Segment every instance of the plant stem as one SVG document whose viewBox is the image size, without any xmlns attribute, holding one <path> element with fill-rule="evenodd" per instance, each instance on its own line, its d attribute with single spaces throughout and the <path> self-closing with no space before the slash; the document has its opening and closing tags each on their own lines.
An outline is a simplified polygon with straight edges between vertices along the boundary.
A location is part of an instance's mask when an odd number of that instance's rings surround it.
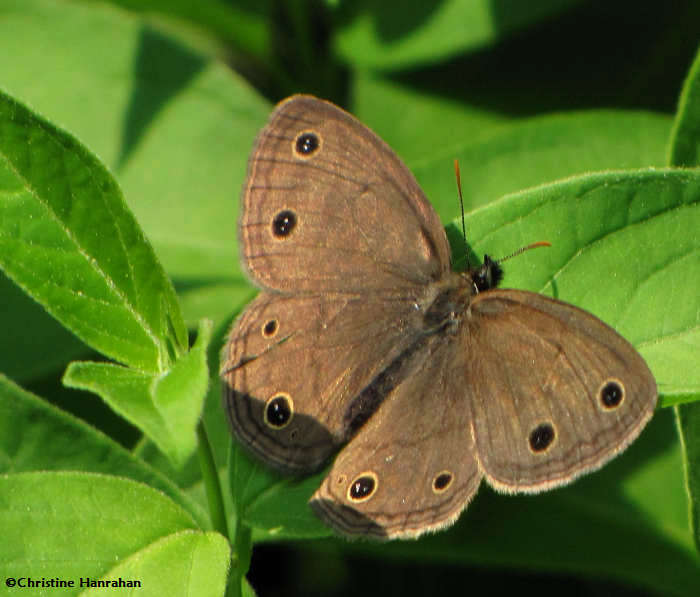
<svg viewBox="0 0 700 597">
<path fill-rule="evenodd" d="M 218 472 L 214 458 L 203 421 L 201 419 L 197 427 L 198 445 L 198 452 L 201 470 L 209 507 L 210 517 L 213 529 L 230 539 L 228 529 L 224 504 Z"/>
</svg>

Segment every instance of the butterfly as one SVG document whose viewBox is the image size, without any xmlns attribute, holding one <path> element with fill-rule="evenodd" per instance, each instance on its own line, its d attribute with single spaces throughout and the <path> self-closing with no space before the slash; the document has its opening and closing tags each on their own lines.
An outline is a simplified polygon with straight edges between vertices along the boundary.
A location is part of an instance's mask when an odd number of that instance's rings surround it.
<svg viewBox="0 0 700 597">
<path fill-rule="evenodd" d="M 452 525 L 475 494 L 482 480 L 505 493 L 534 493 L 561 486 L 607 462 L 636 438 L 654 412 L 658 392 L 653 375 L 633 346 L 598 318 L 572 305 L 532 292 L 497 288 L 503 274 L 499 263 L 485 256 L 484 265 L 465 272 L 452 272 L 449 244 L 439 218 L 406 166 L 378 136 L 336 105 L 301 94 L 279 103 L 255 143 L 243 191 L 239 235 L 242 266 L 262 291 L 234 323 L 222 356 L 225 411 L 237 441 L 269 465 L 296 475 L 316 471 L 339 452 L 328 474 L 309 502 L 320 518 L 343 535 L 388 538 L 413 537 Z"/>
</svg>

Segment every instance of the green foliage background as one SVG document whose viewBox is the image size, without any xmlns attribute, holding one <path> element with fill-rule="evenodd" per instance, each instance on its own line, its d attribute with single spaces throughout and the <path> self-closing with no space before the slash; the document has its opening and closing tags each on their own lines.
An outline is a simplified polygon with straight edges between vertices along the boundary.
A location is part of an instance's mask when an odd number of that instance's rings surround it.
<svg viewBox="0 0 700 597">
<path fill-rule="evenodd" d="M 147 586 L 143 594 L 233 595 L 242 593 L 309 595 L 511 592 L 522 588 L 627 594 L 695 595 L 700 584 L 700 407 L 700 292 L 700 5 L 696 2 L 449 0 L 426 2 L 318 1 L 0 0 L 0 269 L 0 519 L 0 583 L 9 577 L 140 578 Z M 238 199 L 252 142 L 275 102 L 294 92 L 314 93 L 346 107 L 385 139 L 414 172 L 448 229 L 457 256 L 462 254 L 452 161 L 460 160 L 470 251 L 499 256 L 539 239 L 554 245 L 509 261 L 505 285 L 541 291 L 587 308 L 621 331 L 644 354 L 658 381 L 662 403 L 652 422 L 632 448 L 602 470 L 562 490 L 531 497 L 502 497 L 484 488 L 454 529 L 416 541 L 381 544 L 335 540 L 305 505 L 323 475 L 300 481 L 279 478 L 231 445 L 220 404 L 217 357 L 229 323 L 255 293 L 239 267 L 236 233 Z"/>
</svg>

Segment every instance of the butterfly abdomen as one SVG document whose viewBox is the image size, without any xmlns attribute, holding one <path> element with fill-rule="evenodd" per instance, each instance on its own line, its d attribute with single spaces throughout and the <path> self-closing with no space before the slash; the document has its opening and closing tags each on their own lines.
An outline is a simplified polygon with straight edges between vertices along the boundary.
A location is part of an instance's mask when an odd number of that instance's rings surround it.
<svg viewBox="0 0 700 597">
<path fill-rule="evenodd" d="M 421 334 L 383 370 L 378 373 L 364 389 L 351 400 L 346 409 L 344 419 L 345 438 L 349 441 L 377 410 L 383 402 L 391 393 L 414 369 L 424 354 L 420 349 L 424 347 L 430 336 Z"/>
</svg>

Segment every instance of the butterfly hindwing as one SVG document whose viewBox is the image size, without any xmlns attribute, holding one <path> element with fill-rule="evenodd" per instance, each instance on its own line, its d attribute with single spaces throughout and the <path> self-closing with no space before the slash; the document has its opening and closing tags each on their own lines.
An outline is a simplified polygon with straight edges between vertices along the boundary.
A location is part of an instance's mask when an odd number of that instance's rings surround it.
<svg viewBox="0 0 700 597">
<path fill-rule="evenodd" d="M 504 289 L 485 292 L 475 297 L 469 308 L 470 315 L 462 332 L 469 385 L 466 393 L 472 409 L 479 460 L 489 483 L 498 489 L 509 492 L 536 492 L 567 483 L 585 472 L 598 468 L 626 447 L 639 433 L 653 413 L 657 396 L 654 378 L 641 357 L 632 346 L 614 330 L 592 315 L 573 306 L 535 293 Z"/>
<path fill-rule="evenodd" d="M 221 373 L 224 380 L 224 407 L 236 436 L 255 454 L 277 468 L 293 472 L 315 471 L 350 436 L 353 402 L 367 385 L 401 355 L 413 341 L 420 324 L 417 313 L 409 300 L 382 296 L 322 295 L 295 296 L 261 293 L 246 309 L 234 324 L 222 357 Z"/>
<path fill-rule="evenodd" d="M 451 357 L 458 348 L 457 338 L 429 336 L 418 350 L 406 357 L 404 379 L 385 399 L 380 407 L 338 455 L 330 472 L 311 499 L 311 505 L 320 517 L 342 534 L 371 536 L 382 539 L 416 537 L 428 531 L 434 531 L 453 523 L 475 494 L 481 479 L 472 434 L 471 414 L 464 400 L 454 400 L 464 390 L 464 372 Z"/>
</svg>

